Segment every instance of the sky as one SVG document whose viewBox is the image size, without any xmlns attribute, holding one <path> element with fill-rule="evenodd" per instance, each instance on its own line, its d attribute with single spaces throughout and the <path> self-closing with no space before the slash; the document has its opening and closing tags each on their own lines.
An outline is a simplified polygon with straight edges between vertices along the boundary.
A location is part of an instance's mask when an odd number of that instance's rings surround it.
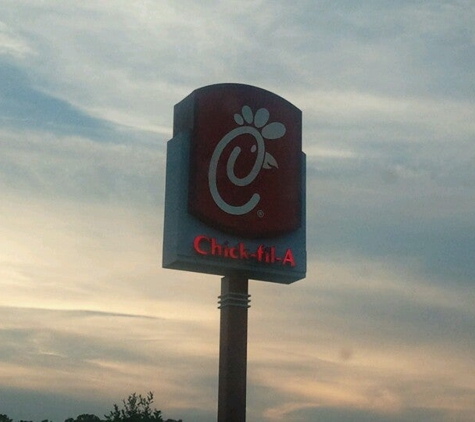
<svg viewBox="0 0 475 422">
<path fill-rule="evenodd" d="M 0 412 L 16 420 L 63 420 L 86 412 L 102 416 L 131 393 L 155 392 L 155 404 L 167 417 L 192 422 L 215 421 L 217 405 L 220 276 L 161 269 L 166 143 L 172 136 L 173 106 L 198 87 L 225 82 L 245 83 L 272 91 L 299 107 L 303 114 L 303 148 L 307 156 L 307 278 L 290 285 L 250 281 L 247 414 L 249 421 L 460 422 L 475 421 L 475 58 L 475 3 L 470 0 L 331 0 L 151 1 L 0 0 Z"/>
</svg>

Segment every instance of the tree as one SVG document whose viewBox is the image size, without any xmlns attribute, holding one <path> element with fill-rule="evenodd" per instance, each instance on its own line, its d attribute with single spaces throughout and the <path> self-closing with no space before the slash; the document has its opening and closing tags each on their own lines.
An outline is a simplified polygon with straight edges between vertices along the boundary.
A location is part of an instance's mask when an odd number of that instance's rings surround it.
<svg viewBox="0 0 475 422">
<path fill-rule="evenodd" d="M 101 419 L 97 416 L 93 414 L 81 414 L 76 417 L 76 419 L 70 418 L 66 419 L 65 422 L 102 422 Z"/>
<path fill-rule="evenodd" d="M 106 421 L 113 422 L 163 422 L 161 411 L 156 409 L 152 409 L 151 406 L 153 402 L 153 393 L 149 392 L 145 398 L 140 394 L 138 395 L 134 393 L 129 396 L 127 400 L 122 400 L 123 404 L 123 408 L 119 409 L 118 405 L 114 403 L 114 409 L 109 415 L 105 415 Z"/>
<path fill-rule="evenodd" d="M 144 398 L 141 394 L 132 393 L 126 400 L 122 400 L 123 404 L 123 408 L 120 410 L 118 405 L 114 404 L 114 409 L 109 415 L 105 415 L 105 420 L 100 419 L 99 417 L 93 414 L 82 414 L 74 418 L 68 418 L 63 422 L 183 422 L 180 420 L 168 419 L 164 421 L 162 417 L 161 411 L 151 407 L 153 400 L 153 393 L 149 392 Z M 0 414 L 0 422 L 13 422 L 13 420 L 4 414 Z M 40 421 L 43 422 L 52 422 L 47 419 Z M 33 422 L 22 420 L 18 422 Z"/>
</svg>

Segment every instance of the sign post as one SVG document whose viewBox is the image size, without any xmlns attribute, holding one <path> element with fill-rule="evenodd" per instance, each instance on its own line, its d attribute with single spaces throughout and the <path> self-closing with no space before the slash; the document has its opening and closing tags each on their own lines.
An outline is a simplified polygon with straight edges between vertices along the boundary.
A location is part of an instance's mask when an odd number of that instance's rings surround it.
<svg viewBox="0 0 475 422">
<path fill-rule="evenodd" d="M 218 410 L 218 422 L 242 422 L 246 420 L 246 389 L 247 367 L 247 338 L 249 301 L 248 286 L 248 279 L 236 277 L 224 277 L 221 282 L 220 311 L 220 334 L 219 367 Z"/>
<path fill-rule="evenodd" d="M 302 151 L 302 115 L 300 110 L 288 101 L 268 91 L 253 86 L 238 84 L 218 84 L 197 89 L 175 106 L 173 138 L 167 143 L 165 218 L 163 244 L 163 267 L 173 269 L 222 275 L 220 303 L 221 308 L 218 422 L 244 422 L 246 409 L 247 326 L 249 302 L 248 280 L 252 279 L 285 284 L 289 284 L 306 277 L 305 155 Z"/>
</svg>

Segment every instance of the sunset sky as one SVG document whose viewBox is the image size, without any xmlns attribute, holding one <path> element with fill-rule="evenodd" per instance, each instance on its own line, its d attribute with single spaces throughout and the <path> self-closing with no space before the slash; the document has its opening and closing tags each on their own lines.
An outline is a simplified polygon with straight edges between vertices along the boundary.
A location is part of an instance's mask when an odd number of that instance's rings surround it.
<svg viewBox="0 0 475 422">
<path fill-rule="evenodd" d="M 198 87 L 223 82 L 247 83 L 275 92 L 303 110 L 303 148 L 307 156 L 307 278 L 288 286 L 258 281 L 250 281 L 248 369 L 248 421 L 460 422 L 475 421 L 475 3 L 471 0 L 332 0 L 227 0 L 104 0 L 98 1 L 0 0 L 0 411 L 14 419 L 62 421 L 85 412 L 102 416 L 131 393 L 155 392 L 155 404 L 167 417 L 196 422 L 215 421 L 217 405 L 220 277 L 161 269 L 166 144 L 172 135 L 173 106 Z"/>
</svg>

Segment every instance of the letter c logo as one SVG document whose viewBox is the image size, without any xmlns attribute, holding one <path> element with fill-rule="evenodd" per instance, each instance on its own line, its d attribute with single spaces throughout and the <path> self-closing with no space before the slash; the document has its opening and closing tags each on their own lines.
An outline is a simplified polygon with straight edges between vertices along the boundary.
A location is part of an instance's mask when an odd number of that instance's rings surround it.
<svg viewBox="0 0 475 422">
<path fill-rule="evenodd" d="M 241 178 L 236 176 L 235 171 L 235 165 L 238 157 L 241 152 L 241 148 L 237 146 L 233 149 L 226 163 L 226 174 L 229 180 L 236 186 L 242 187 L 250 185 L 256 178 L 262 168 L 269 169 L 273 167 L 278 167 L 276 160 L 265 149 L 264 138 L 271 139 L 277 139 L 285 134 L 285 126 L 281 123 L 276 122 L 266 125 L 269 117 L 269 113 L 267 109 L 262 108 L 258 110 L 254 116 L 249 106 L 242 107 L 242 116 L 237 113 L 234 117 L 236 122 L 240 126 L 227 133 L 219 142 L 213 152 L 210 162 L 208 176 L 209 188 L 213 199 L 218 207 L 225 212 L 232 215 L 243 215 L 248 213 L 256 207 L 260 200 L 260 195 L 254 192 L 247 202 L 241 205 L 232 205 L 228 203 L 222 198 L 217 185 L 217 172 L 219 163 L 223 152 L 229 143 L 241 135 L 248 134 L 254 137 L 256 144 L 250 149 L 253 152 L 257 151 L 254 163 L 250 171 L 246 176 Z M 254 123 L 254 126 L 247 125 L 243 126 L 245 120 L 248 123 Z"/>
</svg>

